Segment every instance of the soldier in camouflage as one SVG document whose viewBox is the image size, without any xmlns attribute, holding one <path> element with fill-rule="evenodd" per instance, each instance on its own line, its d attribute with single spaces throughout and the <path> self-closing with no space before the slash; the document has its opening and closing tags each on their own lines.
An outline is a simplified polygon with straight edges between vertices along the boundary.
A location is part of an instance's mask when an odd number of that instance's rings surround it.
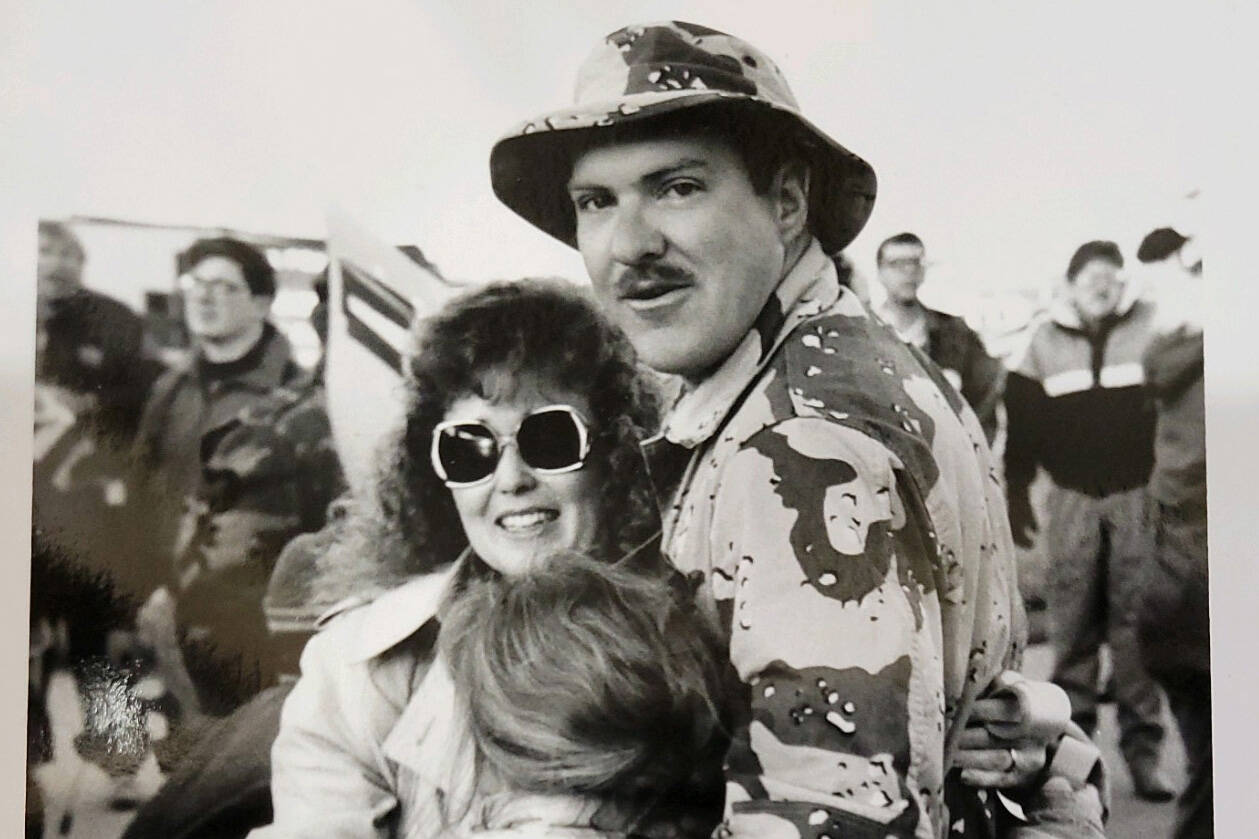
<svg viewBox="0 0 1259 839">
<path fill-rule="evenodd" d="M 501 201 L 529 222 L 581 252 L 600 302 L 651 368 L 680 377 L 685 385 L 648 453 L 665 508 L 664 548 L 674 565 L 701 582 L 702 603 L 725 625 L 730 661 L 748 690 L 726 761 L 727 792 L 723 835 L 767 837 L 926 837 L 994 835 L 996 797 L 963 792 L 955 780 L 1000 787 L 1027 803 L 1033 835 L 1100 836 L 1101 804 L 1086 780 L 1096 769 L 1096 750 L 1082 737 L 1046 744 L 1036 738 L 1001 740 L 973 722 L 994 722 L 990 694 L 1002 672 L 1019 665 L 1024 628 L 1009 531 L 996 468 L 975 415 L 920 352 L 904 344 L 839 282 L 831 259 L 858 234 L 871 212 L 877 182 L 870 166 L 803 118 L 783 76 L 768 56 L 739 39 L 692 23 L 629 26 L 606 37 L 579 71 L 576 106 L 527 121 L 498 142 L 491 153 L 492 184 Z M 1037 797 L 1053 794 L 1073 802 L 1053 816 L 1038 816 Z"/>
<path fill-rule="evenodd" d="M 261 602 L 276 558 L 290 537 L 321 528 L 327 506 L 345 487 L 332 443 L 321 384 L 295 365 L 287 340 L 265 319 L 274 293 L 274 274 L 262 253 L 235 239 L 213 239 L 196 242 L 188 251 L 190 269 L 183 279 L 186 318 L 198 348 L 186 366 L 168 372 L 156 385 L 141 422 L 137 455 L 151 503 L 177 526 L 155 525 L 155 577 L 170 585 L 184 653 L 197 696 L 182 697 L 215 714 L 228 711 L 274 678 Z"/>
</svg>

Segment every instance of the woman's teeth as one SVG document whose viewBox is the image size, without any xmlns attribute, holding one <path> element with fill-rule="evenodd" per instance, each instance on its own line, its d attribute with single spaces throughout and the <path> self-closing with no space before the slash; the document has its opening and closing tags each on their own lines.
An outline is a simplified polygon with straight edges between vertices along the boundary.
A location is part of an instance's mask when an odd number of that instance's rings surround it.
<svg viewBox="0 0 1259 839">
<path fill-rule="evenodd" d="M 507 531 L 530 529 L 554 520 L 558 517 L 558 512 L 553 510 L 532 510 L 523 512 L 506 514 L 499 518 L 498 524 Z"/>
</svg>

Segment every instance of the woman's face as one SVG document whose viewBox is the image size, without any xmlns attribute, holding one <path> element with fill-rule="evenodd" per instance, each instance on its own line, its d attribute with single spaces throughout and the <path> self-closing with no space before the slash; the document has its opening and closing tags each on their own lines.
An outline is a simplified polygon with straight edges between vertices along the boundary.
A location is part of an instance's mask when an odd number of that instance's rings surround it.
<svg viewBox="0 0 1259 839">
<path fill-rule="evenodd" d="M 582 468 L 558 474 L 539 474 L 524 461 L 514 440 L 501 448 L 497 466 L 489 481 L 468 487 L 449 488 L 470 545 L 480 558 L 504 575 L 520 574 L 538 561 L 560 550 L 588 550 L 595 545 L 598 523 L 599 470 L 588 460 Z M 443 419 L 447 422 L 482 422 L 501 440 L 510 440 L 524 418 L 538 408 L 558 404 L 570 405 L 589 422 L 590 412 L 587 401 L 561 388 L 539 380 L 536 376 L 492 375 L 483 378 L 485 397 L 470 393 L 453 401 Z"/>
</svg>

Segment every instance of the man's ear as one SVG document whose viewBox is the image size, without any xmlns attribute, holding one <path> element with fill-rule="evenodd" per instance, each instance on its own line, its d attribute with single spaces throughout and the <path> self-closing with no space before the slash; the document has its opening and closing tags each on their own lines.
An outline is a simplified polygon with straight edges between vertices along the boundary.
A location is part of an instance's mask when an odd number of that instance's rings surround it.
<svg viewBox="0 0 1259 839">
<path fill-rule="evenodd" d="M 252 295 L 251 298 L 255 309 L 264 320 L 269 316 L 274 299 L 274 295 Z"/>
<path fill-rule="evenodd" d="M 781 166 L 772 183 L 771 194 L 776 203 L 776 223 L 784 241 L 793 241 L 807 229 L 810 187 L 810 169 L 803 161 L 788 161 Z"/>
</svg>

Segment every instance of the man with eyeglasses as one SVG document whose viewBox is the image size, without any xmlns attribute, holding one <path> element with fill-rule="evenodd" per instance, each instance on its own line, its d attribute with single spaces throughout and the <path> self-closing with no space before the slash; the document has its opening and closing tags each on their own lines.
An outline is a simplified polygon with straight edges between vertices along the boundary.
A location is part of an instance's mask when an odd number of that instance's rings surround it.
<svg viewBox="0 0 1259 839">
<path fill-rule="evenodd" d="M 182 256 L 186 271 L 179 279 L 186 324 L 195 344 L 189 361 L 158 379 L 141 421 L 136 453 L 152 524 L 151 551 L 157 577 L 166 581 L 142 612 L 142 622 L 177 623 L 197 695 L 170 685 L 181 703 L 213 713 L 227 712 L 273 678 L 261 602 L 275 559 L 290 537 L 322 527 L 327 506 L 344 487 L 324 407 L 323 391 L 293 359 L 289 343 L 267 319 L 276 288 L 274 270 L 259 250 L 239 240 L 223 237 L 196 241 Z"/>
<path fill-rule="evenodd" d="M 879 280 L 888 295 L 878 313 L 897 333 L 900 338 L 924 351 L 941 369 L 950 382 L 970 404 L 979 418 L 988 442 L 993 443 L 997 429 L 997 408 L 1005 375 L 1003 365 L 988 354 L 981 339 L 962 318 L 931 309 L 921 303 L 917 294 L 925 276 L 925 248 L 921 239 L 909 231 L 888 238 L 879 246 L 876 256 Z"/>
</svg>

